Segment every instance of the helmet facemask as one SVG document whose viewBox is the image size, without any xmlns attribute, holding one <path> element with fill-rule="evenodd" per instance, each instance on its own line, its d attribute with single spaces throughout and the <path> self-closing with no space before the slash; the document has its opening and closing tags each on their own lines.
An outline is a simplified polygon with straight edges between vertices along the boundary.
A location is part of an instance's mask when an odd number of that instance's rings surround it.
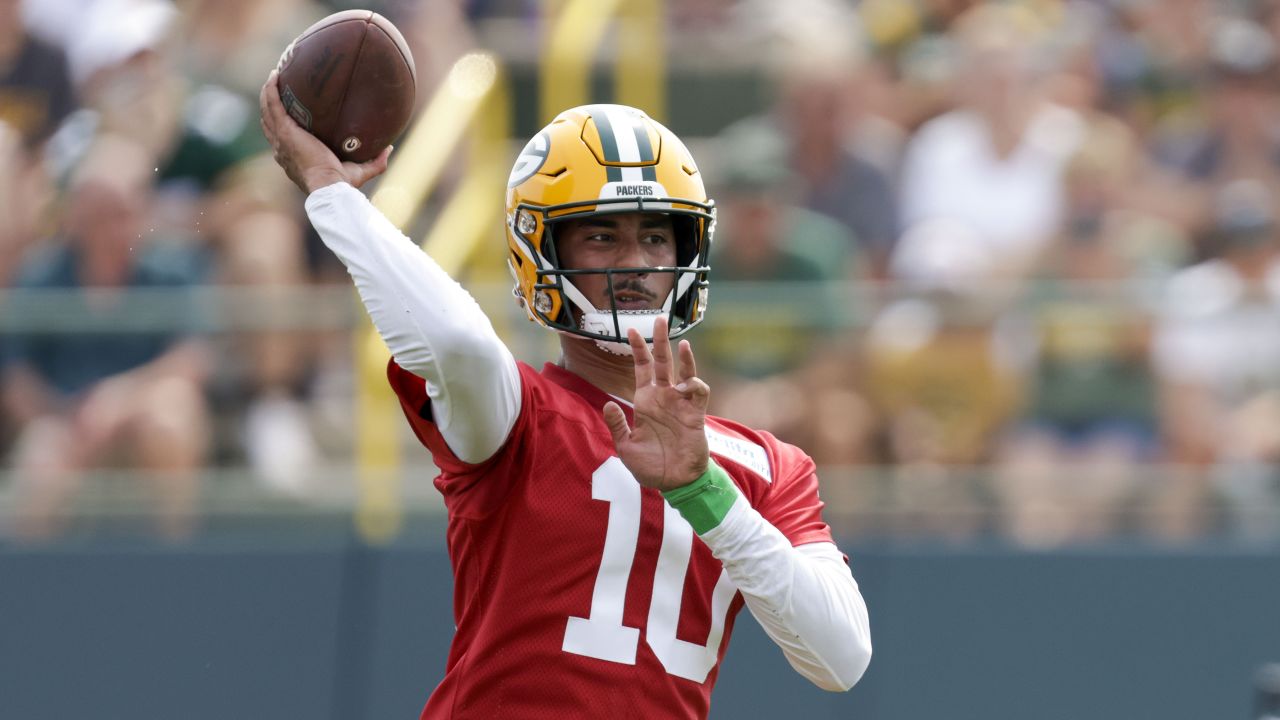
<svg viewBox="0 0 1280 720">
<path fill-rule="evenodd" d="M 675 209 L 668 198 L 645 201 L 628 198 L 621 202 L 597 201 L 584 208 L 585 212 L 563 212 L 566 208 L 520 207 L 509 228 L 536 260 L 533 307 L 526 307 L 539 321 L 565 334 L 592 339 L 603 349 L 619 354 L 631 354 L 627 332 L 634 327 L 646 342 L 652 342 L 654 324 L 658 316 L 667 316 L 669 338 L 679 337 L 701 321 L 706 305 L 708 269 L 706 259 L 714 223 L 714 209 L 709 203 L 694 209 Z M 555 228 L 566 220 L 636 211 L 663 213 L 671 218 L 676 244 L 676 264 L 672 266 L 632 268 L 563 268 L 557 250 Z M 639 310 L 619 308 L 616 297 L 633 276 L 667 274 L 672 276 L 671 290 L 657 308 Z M 597 307 L 573 279 L 602 274 L 606 280 L 608 307 Z M 521 232 L 531 228 L 530 218 L 520 219 L 525 212 L 539 214 L 534 233 Z M 661 210 L 643 206 L 658 204 Z"/>
</svg>

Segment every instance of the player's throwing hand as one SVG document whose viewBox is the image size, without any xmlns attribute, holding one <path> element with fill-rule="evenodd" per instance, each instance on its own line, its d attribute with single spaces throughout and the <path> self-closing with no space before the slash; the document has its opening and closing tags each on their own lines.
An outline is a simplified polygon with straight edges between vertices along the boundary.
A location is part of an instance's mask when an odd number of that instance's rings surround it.
<svg viewBox="0 0 1280 720">
<path fill-rule="evenodd" d="M 261 123 L 263 131 L 273 150 L 274 159 L 298 187 L 308 194 L 322 187 L 343 181 L 357 188 L 385 171 L 392 147 L 388 146 L 377 158 L 363 163 L 341 162 L 325 144 L 302 128 L 289 116 L 280 99 L 277 83 L 278 71 L 272 70 L 260 92 Z"/>
<path fill-rule="evenodd" d="M 629 427 L 623 411 L 616 402 L 605 404 L 604 415 L 620 459 L 642 485 L 664 491 L 687 485 L 707 471 L 709 453 L 704 427 L 710 392 L 709 386 L 697 376 L 695 359 L 689 340 L 680 340 L 678 362 L 673 359 L 666 318 L 662 316 L 655 321 L 652 353 L 637 330 L 629 329 L 628 338 L 634 357 L 636 388 L 634 399 L 634 427 Z"/>
</svg>

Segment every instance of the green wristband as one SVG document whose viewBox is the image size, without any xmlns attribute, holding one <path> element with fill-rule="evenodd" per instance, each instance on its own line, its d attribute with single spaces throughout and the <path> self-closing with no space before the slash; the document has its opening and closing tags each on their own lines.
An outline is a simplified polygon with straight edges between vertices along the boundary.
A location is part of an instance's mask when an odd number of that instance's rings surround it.
<svg viewBox="0 0 1280 720">
<path fill-rule="evenodd" d="M 662 492 L 667 502 L 683 516 L 697 534 L 701 535 L 716 527 L 721 523 L 740 494 L 729 475 L 711 459 L 708 464 L 707 470 L 693 482 L 688 485 Z"/>
</svg>

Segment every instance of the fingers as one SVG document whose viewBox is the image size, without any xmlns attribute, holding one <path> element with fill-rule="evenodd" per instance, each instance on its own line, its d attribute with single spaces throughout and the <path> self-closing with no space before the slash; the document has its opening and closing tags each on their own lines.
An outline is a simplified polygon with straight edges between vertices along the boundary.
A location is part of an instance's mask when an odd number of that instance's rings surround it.
<svg viewBox="0 0 1280 720">
<path fill-rule="evenodd" d="M 269 136 L 275 136 L 296 130 L 309 135 L 288 113 L 280 97 L 278 81 L 278 70 L 272 70 L 263 86 L 260 92 L 260 106 L 265 130 L 269 131 Z"/>
<path fill-rule="evenodd" d="M 272 121 L 270 115 L 270 110 L 267 98 L 268 93 L 274 91 L 275 86 L 274 81 L 274 71 L 261 89 L 259 98 L 260 108 L 260 123 L 264 134 L 274 147 L 275 143 L 274 123 Z"/>
<path fill-rule="evenodd" d="M 288 115 L 279 96 L 278 83 L 278 74 L 277 70 L 272 70 L 260 91 L 259 101 L 260 105 L 260 121 L 264 134 L 278 157 L 281 145 L 281 134 L 287 132 L 292 121 Z"/>
<path fill-rule="evenodd" d="M 616 402 L 610 401 L 603 407 L 603 414 L 605 422 L 611 433 L 616 447 L 627 440 L 630 435 L 630 430 L 624 412 Z"/>
<path fill-rule="evenodd" d="M 386 171 L 389 161 L 389 156 L 393 150 L 393 146 L 388 146 L 375 159 L 359 164 L 347 164 L 351 178 L 351 185 L 359 187 Z"/>
<path fill-rule="evenodd" d="M 686 399 L 690 400 L 699 409 L 705 411 L 709 404 L 710 389 L 708 384 L 700 378 L 694 377 L 684 381 L 675 387 L 682 395 Z"/>
<path fill-rule="evenodd" d="M 327 146 L 295 121 L 287 112 L 279 94 L 278 72 L 273 69 L 262 87 L 259 98 L 263 131 L 272 147 L 274 159 L 297 186 L 306 193 L 337 181 L 349 181 L 356 186 L 382 172 L 386 167 L 382 158 L 371 161 L 372 165 L 361 172 L 366 176 L 360 179 L 361 167 L 354 164 L 345 167 Z M 356 177 L 347 178 L 348 170 Z"/>
<path fill-rule="evenodd" d="M 697 368 L 691 344 L 688 340 L 681 340 L 679 344 L 679 375 L 680 381 L 676 388 L 685 398 L 694 402 L 697 407 L 705 410 L 709 404 L 710 387 L 703 380 L 697 377 Z"/>
<path fill-rule="evenodd" d="M 633 356 L 636 385 L 637 389 L 650 385 L 653 381 L 653 357 L 647 344 L 636 328 L 628 328 L 627 336 Z"/>
<path fill-rule="evenodd" d="M 668 323 L 665 317 L 660 316 L 655 320 L 653 332 L 653 351 L 654 367 L 653 372 L 655 385 L 668 386 L 672 384 L 673 374 L 673 361 L 668 333 Z"/>
<path fill-rule="evenodd" d="M 686 382 L 696 377 L 697 373 L 696 363 L 690 342 L 686 338 L 680 341 L 678 348 L 679 360 L 679 378 L 681 382 Z"/>
<path fill-rule="evenodd" d="M 278 82 L 278 74 L 277 70 L 272 70 L 261 89 L 259 98 L 261 115 L 263 126 L 268 135 L 274 135 L 277 119 L 277 108 L 283 113 L 283 106 L 279 99 Z"/>
</svg>

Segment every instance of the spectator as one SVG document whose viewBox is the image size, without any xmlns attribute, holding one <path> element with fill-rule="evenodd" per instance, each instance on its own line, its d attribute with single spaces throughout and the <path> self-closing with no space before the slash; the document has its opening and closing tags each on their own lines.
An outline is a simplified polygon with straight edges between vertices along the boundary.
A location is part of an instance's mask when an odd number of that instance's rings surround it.
<svg viewBox="0 0 1280 720">
<path fill-rule="evenodd" d="M 262 71 L 275 65 L 285 47 L 307 27 L 327 14 L 327 9 L 313 0 L 275 0 L 267 4 L 250 0 L 188 0 L 179 22 L 179 31 L 182 41 L 177 60 L 184 74 L 197 88 L 212 85 L 243 99 L 254 99 Z M 249 116 L 257 116 L 251 107 Z M 260 137 L 256 145 L 264 146 Z M 232 110 L 238 117 L 240 109 Z"/>
<path fill-rule="evenodd" d="M 909 143 L 903 169 L 901 193 L 903 220 L 909 225 L 930 219 L 949 218 L 961 220 L 973 227 L 999 261 L 996 273 L 1004 277 L 1023 278 L 1031 270 L 1058 227 L 1063 211 L 1061 171 L 1078 144 L 1083 129 L 1077 114 L 1047 102 L 1040 94 L 1035 21 L 1027 12 L 1015 7 L 984 5 L 967 12 L 955 25 L 961 64 L 954 81 L 962 106 L 926 123 Z"/>
<path fill-rule="evenodd" d="M 289 290 L 307 286 L 313 275 L 293 188 L 279 178 L 268 159 L 256 157 L 265 147 L 257 120 L 256 105 L 243 95 L 256 92 L 243 77 L 255 57 L 274 65 L 286 41 L 323 13 L 309 2 L 260 3 L 243 15 L 243 3 L 200 3 L 190 6 L 188 16 L 180 18 L 169 3 L 158 0 L 99 0 L 86 12 L 96 22 L 71 40 L 72 65 L 93 115 L 82 134 L 119 131 L 141 141 L 156 158 L 156 226 L 166 232 L 188 234 L 196 241 L 208 265 L 207 276 L 215 282 L 240 287 L 264 299 L 255 319 L 261 320 Z M 219 458 L 245 459 L 254 475 L 272 489 L 291 494 L 305 493 L 320 453 L 311 422 L 309 406 L 311 384 L 320 355 L 312 336 L 270 324 L 261 330 L 234 335 L 221 345 L 211 395 L 220 412 L 212 433 Z M 296 25 L 286 36 L 274 36 L 274 22 Z"/>
<path fill-rule="evenodd" d="M 51 205 L 53 191 L 43 164 L 38 161 L 38 156 L 22 143 L 22 134 L 0 119 L 0 287 L 7 287 L 23 255 L 36 239 L 38 226 L 46 208 Z"/>
<path fill-rule="evenodd" d="M 1154 360 L 1161 386 L 1161 424 L 1173 460 L 1204 471 L 1213 482 L 1207 487 L 1198 473 L 1167 489 L 1160 499 L 1163 507 L 1158 531 L 1185 538 L 1202 529 L 1204 493 L 1215 490 L 1225 501 L 1232 530 L 1246 537 L 1273 537 L 1280 528 L 1274 508 L 1277 500 L 1276 462 L 1280 460 L 1280 309 L 1280 237 L 1273 208 L 1278 200 L 1266 185 L 1251 179 L 1226 184 L 1215 200 L 1216 256 L 1179 273 L 1170 283 L 1155 335 Z"/>
<path fill-rule="evenodd" d="M 1095 118 L 1095 124 L 1065 173 L 1067 222 L 1046 256 L 1041 278 L 1030 288 L 1035 354 L 1029 365 L 1029 390 L 1019 426 L 1000 444 L 997 490 L 1006 532 L 1023 544 L 1039 546 L 1100 538 L 1117 529 L 1122 505 L 1136 488 L 1138 465 L 1158 458 L 1154 381 L 1149 367 L 1147 304 L 1143 288 L 1163 280 L 1189 257 L 1187 237 L 1170 224 L 1129 207 L 1128 201 L 1141 169 L 1139 149 L 1128 130 L 1117 121 Z"/>
<path fill-rule="evenodd" d="M 65 56 L 60 48 L 30 34 L 22 21 L 20 0 L 0 0 L 0 226 L 0 287 L 7 285 L 19 259 L 36 237 L 37 228 L 50 204 L 53 192 L 44 161 L 45 143 L 77 105 Z"/>
<path fill-rule="evenodd" d="M 862 460 L 869 421 L 865 403 L 853 389 L 853 374 L 838 342 L 847 317 L 857 309 L 842 307 L 842 282 L 863 276 L 864 262 L 854 250 L 845 225 L 792 203 L 797 193 L 795 176 L 786 168 L 786 142 L 769 124 L 747 119 L 728 128 L 719 139 L 722 160 L 717 239 L 711 255 L 712 274 L 717 283 L 716 302 L 720 310 L 698 333 L 700 346 L 716 368 L 716 408 L 789 439 L 813 447 L 818 462 L 848 464 Z M 841 365 L 840 372 L 824 373 L 819 384 L 815 371 L 824 361 Z M 746 335 L 754 339 L 745 346 L 741 341 Z"/>
<path fill-rule="evenodd" d="M 846 227 L 824 216 L 791 203 L 797 194 L 795 176 L 785 168 L 785 141 L 766 123 L 744 120 L 725 131 L 720 138 L 723 178 L 717 240 L 712 259 L 716 279 L 753 285 L 744 293 L 726 292 L 726 310 L 735 314 L 719 324 L 726 332 L 706 338 L 703 342 L 716 364 L 741 379 L 758 379 L 795 370 L 811 357 L 815 338 L 830 332 L 839 320 L 837 300 L 823 284 L 855 278 L 860 271 L 861 257 L 853 250 Z M 741 348 L 740 335 L 745 326 L 759 327 L 762 322 L 774 327 L 749 348 Z M 762 295 L 760 284 L 791 283 L 787 290 Z"/>
<path fill-rule="evenodd" d="M 189 316 L 166 314 L 183 322 L 178 328 L 118 332 L 142 312 L 179 308 L 168 294 L 163 308 L 142 306 L 124 293 L 132 289 L 180 289 L 191 280 L 189 263 L 175 263 L 174 250 L 143 231 L 150 208 L 153 160 L 139 145 L 120 137 L 102 136 L 95 143 L 73 178 L 62 237 L 52 241 L 25 265 L 18 286 L 25 290 L 62 290 L 69 293 L 70 313 L 117 332 L 77 334 L 29 333 L 12 339 L 3 385 L 6 410 L 22 427 L 14 452 L 17 477 L 15 530 L 21 538 L 52 537 L 65 526 L 68 506 L 88 469 L 116 462 L 126 463 L 148 482 L 156 503 L 158 531 L 175 540 L 192 531 L 198 493 L 198 472 L 205 451 L 207 416 L 201 384 L 206 373 L 203 349 L 193 334 L 197 323 Z"/>
<path fill-rule="evenodd" d="M 60 48 L 35 37 L 26 31 L 21 15 L 21 0 L 0 0 L 0 119 L 18 131 L 27 147 L 34 148 L 43 143 L 75 108 L 77 103 L 64 54 Z"/>
<path fill-rule="evenodd" d="M 880 275 L 898 234 L 897 202 L 889 176 L 874 162 L 855 153 L 850 147 L 854 131 L 849 125 L 856 82 L 853 67 L 830 65 L 822 67 L 803 64 L 786 70 L 780 82 L 775 109 L 779 125 L 789 142 L 790 166 L 800 183 L 799 205 L 842 222 L 852 234 L 858 253 L 866 258 L 875 274 Z M 833 59 L 817 58 L 814 63 L 825 63 Z"/>
<path fill-rule="evenodd" d="M 1250 21 L 1238 18 L 1219 19 L 1212 25 L 1207 64 L 1208 84 L 1201 121 L 1189 123 L 1185 117 L 1174 117 L 1157 129 L 1153 139 L 1155 158 L 1197 187 L 1198 229 L 1213 230 L 1213 196 L 1225 185 L 1239 179 L 1252 179 L 1267 185 L 1272 193 L 1280 192 L 1280 144 L 1275 131 L 1278 121 L 1275 73 L 1278 67 L 1275 41 L 1263 28 Z"/>
<path fill-rule="evenodd" d="M 1210 38 L 1217 14 L 1228 4 L 1211 0 L 1169 0 L 1154 2 L 1144 1 L 1111 3 L 1112 22 L 1109 31 L 1104 30 L 1100 42 L 1100 57 L 1112 97 L 1122 102 L 1116 109 L 1145 138 L 1150 139 L 1157 126 L 1173 127 L 1193 125 L 1195 116 L 1203 112 L 1203 77 L 1210 51 Z"/>
<path fill-rule="evenodd" d="M 881 269 L 897 238 L 897 204 L 889 178 L 876 164 L 853 153 L 845 146 L 846 126 L 847 79 L 841 75 L 811 74 L 804 76 L 793 76 L 784 81 L 778 106 L 783 117 L 781 124 L 791 143 L 790 164 L 801 180 L 804 191 L 800 200 L 802 205 L 844 223 L 853 234 L 859 251 Z"/>
<path fill-rule="evenodd" d="M 98 0 L 80 11 L 81 29 L 70 37 L 67 51 L 72 77 L 84 105 L 93 113 L 86 125 L 106 133 L 119 134 L 144 147 L 155 158 L 167 157 L 181 125 L 180 101 L 183 90 L 181 78 L 174 73 L 165 53 L 178 10 L 164 0 Z"/>
<path fill-rule="evenodd" d="M 887 166 L 896 166 L 894 131 L 868 108 L 861 91 L 874 85 L 875 69 L 866 62 L 858 17 L 837 1 L 809 0 L 798 6 L 752 2 L 756 32 L 776 94 L 767 120 L 786 139 L 786 159 L 798 191 L 792 202 L 843 223 L 873 273 L 879 276 L 898 232 L 897 202 Z"/>
<path fill-rule="evenodd" d="M 996 278 L 997 259 L 990 245 L 962 221 L 936 219 L 907 230 L 896 249 L 890 269 L 901 282 L 902 296 L 883 309 L 873 320 L 866 342 L 868 394 L 883 422 L 887 460 L 899 467 L 889 490 L 892 505 L 902 516 L 899 530 L 967 537 L 982 527 L 978 502 L 980 486 L 971 474 L 973 467 L 991 461 L 995 438 L 1011 418 L 1019 392 L 1016 358 L 1006 325 L 1001 322 L 1008 301 Z"/>
<path fill-rule="evenodd" d="M 19 133 L 0 120 L 0 287 L 8 289 L 12 276 L 21 262 L 33 235 L 28 221 L 30 204 L 24 203 L 27 187 L 23 180 L 22 166 L 24 154 Z M 0 452 L 9 447 L 17 430 L 16 423 L 9 413 L 0 413 Z M 0 330 L 0 362 L 4 357 L 8 342 Z"/>
</svg>

